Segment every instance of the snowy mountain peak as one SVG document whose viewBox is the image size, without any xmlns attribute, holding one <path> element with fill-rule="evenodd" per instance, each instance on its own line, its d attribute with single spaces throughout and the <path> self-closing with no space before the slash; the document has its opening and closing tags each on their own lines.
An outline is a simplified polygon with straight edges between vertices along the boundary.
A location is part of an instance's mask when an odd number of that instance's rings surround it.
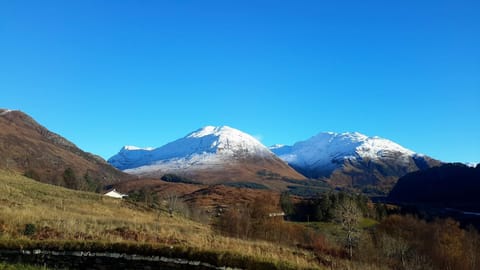
<svg viewBox="0 0 480 270">
<path fill-rule="evenodd" d="M 414 152 L 386 139 L 375 136 L 370 137 L 358 132 L 346 132 L 342 133 L 322 132 L 307 140 L 298 142 L 291 146 L 274 147 L 270 148 L 275 154 L 305 176 L 313 178 L 327 178 L 337 185 L 343 186 L 348 185 L 356 186 L 373 185 L 378 185 L 383 188 L 391 186 L 400 177 L 409 172 L 434 166 L 440 162 L 423 155 Z"/>
<path fill-rule="evenodd" d="M 275 144 L 269 147 L 270 150 L 279 149 L 284 147 L 287 145 L 281 144 Z"/>
<path fill-rule="evenodd" d="M 241 132 L 228 126 L 206 126 L 204 127 L 199 129 L 195 131 L 188 135 L 186 136 L 189 137 L 202 137 L 210 135 L 214 135 L 219 136 L 219 135 L 231 132 L 236 132 L 234 131 Z"/>
<path fill-rule="evenodd" d="M 6 115 L 7 114 L 15 110 L 5 109 L 0 109 L 0 116 Z"/>
<path fill-rule="evenodd" d="M 188 166 L 194 163 L 207 163 L 211 161 L 218 162 L 219 159 L 238 158 L 249 156 L 261 156 L 259 157 L 273 156 L 272 152 L 252 136 L 233 128 L 226 126 L 207 126 L 193 132 L 182 138 L 155 149 L 147 148 L 144 149 L 136 147 L 130 146 L 123 147 L 121 151 L 116 155 L 109 159 L 109 163 L 122 170 L 138 168 L 143 166 L 158 165 L 157 167 L 163 167 L 173 165 L 181 167 Z"/>
<path fill-rule="evenodd" d="M 223 153 L 239 151 L 246 153 L 261 154 L 269 153 L 269 150 L 265 147 L 256 139 L 250 135 L 228 126 L 207 126 L 191 133 L 184 138 L 177 141 L 177 142 L 182 141 L 182 145 L 193 146 L 192 152 L 188 154 L 203 152 L 216 153 Z"/>
<path fill-rule="evenodd" d="M 305 141 L 298 142 L 291 147 L 285 146 L 281 148 L 270 148 L 273 152 L 280 156 L 280 158 L 293 165 L 298 166 L 318 166 L 331 167 L 345 159 L 363 159 L 367 158 L 376 160 L 389 155 L 394 152 L 399 153 L 405 156 L 411 156 L 416 153 L 399 145 L 389 140 L 378 137 L 369 137 L 358 132 L 347 132 L 343 133 L 323 132 Z"/>
<path fill-rule="evenodd" d="M 123 146 L 120 151 L 132 151 L 141 150 L 150 151 L 154 149 L 155 148 L 149 147 L 143 148 L 135 146 L 125 145 L 127 146 Z"/>
<path fill-rule="evenodd" d="M 463 164 L 467 165 L 466 166 L 474 168 L 477 167 L 480 163 L 476 162 L 467 162 Z"/>
</svg>

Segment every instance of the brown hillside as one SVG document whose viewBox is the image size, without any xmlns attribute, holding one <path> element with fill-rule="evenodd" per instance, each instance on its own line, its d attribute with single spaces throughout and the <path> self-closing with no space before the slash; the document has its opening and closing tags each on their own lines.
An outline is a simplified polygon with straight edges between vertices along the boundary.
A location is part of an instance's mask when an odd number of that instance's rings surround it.
<svg viewBox="0 0 480 270">
<path fill-rule="evenodd" d="M 280 191 L 286 189 L 289 184 L 283 179 L 295 179 L 300 180 L 306 177 L 297 172 L 280 159 L 272 155 L 273 156 L 267 158 L 249 157 L 237 159 L 230 162 L 206 169 L 197 169 L 193 166 L 189 169 L 169 171 L 161 171 L 151 172 L 140 176 L 145 177 L 161 178 L 166 173 L 172 173 L 189 178 L 206 185 L 223 184 L 235 182 L 248 182 L 260 184 L 270 189 Z"/>
<path fill-rule="evenodd" d="M 243 188 L 238 188 L 221 185 L 207 185 L 176 183 L 171 183 L 156 179 L 139 179 L 135 180 L 125 181 L 114 185 L 117 190 L 127 193 L 137 190 L 146 189 L 158 195 L 159 198 L 165 198 L 172 194 L 176 194 L 184 201 L 193 206 L 209 210 L 219 207 L 231 207 L 241 205 L 245 205 L 253 203 L 258 198 L 267 198 L 271 203 L 272 210 L 280 211 L 279 203 L 280 193 L 274 191 Z"/>
<path fill-rule="evenodd" d="M 50 131 L 42 126 L 29 116 L 22 112 L 18 111 L 9 111 L 0 109 L 0 168 L 18 172 L 25 174 L 39 181 L 79 189 L 86 189 L 88 185 L 86 178 L 89 178 L 90 185 L 98 183 L 104 184 L 113 183 L 128 178 L 128 175 L 110 166 L 106 161 L 99 157 L 83 151 L 66 139 Z M 64 173 L 67 168 L 72 168 L 75 179 L 65 182 L 64 177 Z"/>
</svg>

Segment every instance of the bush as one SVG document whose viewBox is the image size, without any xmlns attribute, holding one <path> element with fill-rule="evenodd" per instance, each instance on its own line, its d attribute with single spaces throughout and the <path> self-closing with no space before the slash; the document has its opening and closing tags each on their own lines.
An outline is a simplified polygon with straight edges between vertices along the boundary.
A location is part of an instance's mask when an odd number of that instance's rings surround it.
<svg viewBox="0 0 480 270">
<path fill-rule="evenodd" d="M 197 184 L 199 183 L 188 178 L 180 176 L 173 174 L 166 174 L 162 176 L 161 179 L 162 180 L 166 182 L 179 183 L 193 184 Z"/>
<path fill-rule="evenodd" d="M 24 235 L 28 236 L 31 236 L 35 234 L 36 232 L 36 226 L 33 224 L 29 223 L 25 225 L 24 234 Z"/>
<path fill-rule="evenodd" d="M 242 188 L 256 189 L 265 190 L 269 188 L 264 185 L 260 184 L 251 182 L 236 182 L 232 183 L 226 183 L 223 185 L 231 187 Z"/>
<path fill-rule="evenodd" d="M 72 189 L 78 189 L 78 184 L 75 173 L 72 168 L 68 167 L 70 168 L 65 169 L 64 173 L 63 174 L 63 179 L 66 187 Z"/>
<path fill-rule="evenodd" d="M 24 174 L 24 176 L 35 180 L 39 181 L 41 180 L 40 176 L 36 171 L 32 169 L 28 169 Z"/>
</svg>

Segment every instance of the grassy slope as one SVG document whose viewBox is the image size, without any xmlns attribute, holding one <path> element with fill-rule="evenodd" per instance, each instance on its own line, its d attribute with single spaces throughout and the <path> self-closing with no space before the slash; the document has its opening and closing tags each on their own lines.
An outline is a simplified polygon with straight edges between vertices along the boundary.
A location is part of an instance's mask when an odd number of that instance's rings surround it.
<svg viewBox="0 0 480 270">
<path fill-rule="evenodd" d="M 33 266 L 22 264 L 14 264 L 4 263 L 0 262 L 0 270 L 46 270 L 50 269 L 42 266 Z"/>
<path fill-rule="evenodd" d="M 314 256 L 306 251 L 264 242 L 255 241 L 246 241 L 220 236 L 214 233 L 209 226 L 198 223 L 179 217 L 169 217 L 165 211 L 156 211 L 138 206 L 125 201 L 109 198 L 96 194 L 76 191 L 37 182 L 14 173 L 0 171 L 0 242 L 8 243 L 32 241 L 29 237 L 22 235 L 26 224 L 31 223 L 37 226 L 36 242 L 42 242 L 42 236 L 50 241 L 93 241 L 105 243 L 118 243 L 127 245 L 145 245 L 174 246 L 180 248 L 188 248 L 200 252 L 213 253 L 218 259 L 227 254 L 234 254 L 234 257 L 257 261 L 272 262 L 276 265 L 280 265 L 293 269 L 300 268 L 317 267 Z"/>
</svg>

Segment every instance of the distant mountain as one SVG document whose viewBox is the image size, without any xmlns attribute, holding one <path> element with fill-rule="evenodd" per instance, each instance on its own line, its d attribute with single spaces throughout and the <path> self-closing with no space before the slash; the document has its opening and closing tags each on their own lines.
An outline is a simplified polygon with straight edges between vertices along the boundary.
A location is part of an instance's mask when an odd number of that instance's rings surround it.
<svg viewBox="0 0 480 270">
<path fill-rule="evenodd" d="M 468 162 L 464 163 L 466 166 L 475 168 L 475 167 L 479 165 L 480 163 L 474 162 Z"/>
<path fill-rule="evenodd" d="M 100 157 L 83 151 L 66 139 L 61 136 L 50 131 L 36 122 L 33 118 L 20 111 L 16 111 L 0 109 L 0 169 L 17 171 L 37 180 L 44 182 L 80 189 L 81 188 L 87 188 L 87 185 L 106 184 L 113 183 L 123 179 L 128 178 L 126 174 L 116 169 L 110 165 Z"/>
<path fill-rule="evenodd" d="M 145 149 L 129 146 L 123 147 L 118 154 L 110 158 L 107 162 L 127 173 L 145 176 L 160 176 L 166 173 L 172 173 L 184 176 L 206 183 L 220 183 L 232 181 L 261 181 L 286 178 L 303 179 L 304 177 L 291 168 L 276 156 L 266 147 L 250 135 L 228 126 L 215 127 L 211 126 L 206 126 L 182 138 L 155 149 L 150 148 Z M 275 182 L 270 182 L 266 185 L 275 186 Z"/>
<path fill-rule="evenodd" d="M 317 135 L 305 141 L 297 142 L 292 146 L 276 145 L 269 148 L 291 166 L 304 175 L 311 178 L 328 178 L 333 185 L 342 186 L 354 186 L 358 187 L 373 186 L 388 190 L 398 178 L 410 172 L 432 167 L 441 163 L 429 157 L 416 153 L 389 140 L 378 137 L 369 137 L 359 133 L 340 133 L 326 132 Z"/>
<path fill-rule="evenodd" d="M 453 207 L 461 209 L 465 208 L 470 209 L 474 208 L 480 211 L 480 164 L 474 168 L 458 163 L 446 164 L 439 167 L 432 168 L 422 171 L 412 172 L 400 178 L 392 190 L 389 195 L 389 200 L 406 203 L 421 203 L 440 204 L 446 207 Z"/>
</svg>

